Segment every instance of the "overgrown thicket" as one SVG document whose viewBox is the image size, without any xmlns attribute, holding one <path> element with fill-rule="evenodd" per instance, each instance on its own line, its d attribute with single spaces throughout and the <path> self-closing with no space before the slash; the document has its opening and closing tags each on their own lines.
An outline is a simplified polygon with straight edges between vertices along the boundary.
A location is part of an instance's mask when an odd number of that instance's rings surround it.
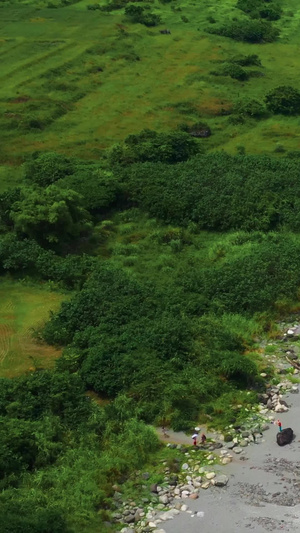
<svg viewBox="0 0 300 533">
<path fill-rule="evenodd" d="M 1 531 L 8 533 L 25 532 L 44 533 L 60 533 L 97 530 L 106 531 L 105 520 L 107 516 L 104 510 L 109 504 L 113 495 L 112 485 L 135 468 L 139 468 L 158 447 L 158 440 L 153 431 L 138 419 L 138 413 L 133 402 L 125 397 L 121 397 L 105 408 L 100 407 L 84 394 L 84 388 L 79 376 L 58 370 L 50 372 L 37 372 L 31 375 L 11 380 L 1 379 L 0 408 L 0 463 L 1 467 L 0 480 L 1 492 L 0 503 Z"/>
<path fill-rule="evenodd" d="M 50 153 L 36 155 L 25 164 L 23 182 L 0 195 L 0 271 L 17 277 L 51 281 L 55 286 L 74 291 L 38 334 L 38 338 L 64 349 L 54 370 L 37 372 L 11 381 L 2 379 L 0 397 L 1 437 L 0 454 L 2 491 L 0 502 L 2 531 L 87 531 L 102 528 L 107 514 L 97 510 L 111 507 L 112 483 L 126 477 L 131 469 L 139 468 L 157 448 L 157 439 L 146 423 L 171 425 L 176 429 L 190 429 L 199 418 L 219 424 L 240 422 L 262 385 L 259 374 L 266 365 L 255 352 L 255 339 L 278 313 L 289 308 L 298 298 L 300 283 L 299 159 L 250 156 L 230 156 L 223 153 L 205 154 L 203 139 L 194 138 L 193 131 L 207 131 L 205 123 L 198 123 L 194 129 L 165 134 L 145 130 L 110 149 L 99 163 L 81 161 Z M 240 107 L 239 113 L 262 113 L 260 102 L 253 101 Z M 107 407 L 100 407 L 85 395 L 89 390 L 107 401 Z M 257 57 L 235 59 L 257 63 Z M 18 513 L 11 514 L 12 501 Z"/>
<path fill-rule="evenodd" d="M 133 165 L 120 176 L 124 183 L 124 187 L 131 202 L 167 223 L 179 223 L 185 225 L 193 221 L 200 228 L 221 231 L 235 229 L 268 231 L 278 229 L 300 230 L 299 206 L 299 164 L 297 160 L 289 159 L 279 160 L 264 156 L 233 157 L 221 152 L 208 155 L 195 157 L 184 163 L 173 166 L 149 163 Z"/>
</svg>

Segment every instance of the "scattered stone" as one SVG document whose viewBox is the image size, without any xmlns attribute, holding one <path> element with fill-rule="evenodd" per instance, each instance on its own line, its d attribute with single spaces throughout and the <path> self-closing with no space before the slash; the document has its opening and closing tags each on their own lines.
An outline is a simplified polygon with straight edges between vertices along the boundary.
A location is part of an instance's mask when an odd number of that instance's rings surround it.
<svg viewBox="0 0 300 533">
<path fill-rule="evenodd" d="M 205 477 L 206 477 L 206 479 L 210 480 L 214 478 L 216 476 L 215 472 L 210 472 L 208 473 L 207 473 Z"/>
<path fill-rule="evenodd" d="M 206 490 L 207 489 L 208 489 L 211 484 L 210 481 L 206 481 L 208 482 L 205 482 L 201 484 L 201 488 Z"/>
<path fill-rule="evenodd" d="M 212 480 L 212 483 L 216 486 L 222 487 L 227 485 L 229 479 L 226 475 L 222 474 L 218 475 Z"/>
<path fill-rule="evenodd" d="M 182 505 L 181 506 L 181 511 L 185 511 L 184 512 L 188 510 L 188 506 L 184 504 Z"/>
<path fill-rule="evenodd" d="M 159 502 L 161 502 L 163 504 L 167 504 L 169 503 L 169 499 L 167 495 L 161 495 L 163 496 L 159 496 Z"/>
<path fill-rule="evenodd" d="M 243 449 L 241 447 L 237 446 L 238 447 L 233 448 L 234 453 L 238 454 L 242 453 Z"/>
</svg>

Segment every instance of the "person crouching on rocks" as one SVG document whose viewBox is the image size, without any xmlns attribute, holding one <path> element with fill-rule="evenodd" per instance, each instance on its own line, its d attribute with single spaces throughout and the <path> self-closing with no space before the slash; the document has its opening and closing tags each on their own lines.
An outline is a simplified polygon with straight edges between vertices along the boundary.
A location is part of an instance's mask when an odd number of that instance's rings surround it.
<svg viewBox="0 0 300 533">
<path fill-rule="evenodd" d="M 206 435 L 203 433 L 201 436 L 201 444 L 205 444 L 206 440 Z"/>
</svg>

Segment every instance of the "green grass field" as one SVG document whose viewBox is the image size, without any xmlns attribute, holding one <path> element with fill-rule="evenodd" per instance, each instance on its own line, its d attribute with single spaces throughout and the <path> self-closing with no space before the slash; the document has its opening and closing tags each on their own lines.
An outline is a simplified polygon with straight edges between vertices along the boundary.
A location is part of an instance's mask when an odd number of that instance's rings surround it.
<svg viewBox="0 0 300 533">
<path fill-rule="evenodd" d="M 48 368 L 53 366 L 54 360 L 60 355 L 60 351 L 50 346 L 39 344 L 33 337 L 33 330 L 41 326 L 48 317 L 50 310 L 56 310 L 63 298 L 62 294 L 47 291 L 37 287 L 31 286 L 25 286 L 20 283 L 3 280 L 0 285 L 0 377 L 12 377 L 37 368 Z"/>
<path fill-rule="evenodd" d="M 163 20 L 162 26 L 152 28 L 130 23 L 124 15 L 124 9 L 108 13 L 86 10 L 88 1 L 84 0 L 70 6 L 56 9 L 36 7 L 43 4 L 18 3 L 13 0 L 1 7 L 0 26 L 1 37 L 0 46 L 1 69 L 0 78 L 0 127 L 2 139 L 0 150 L 1 175 L 6 175 L 7 165 L 17 165 L 32 152 L 38 150 L 55 150 L 80 157 L 97 159 L 104 148 L 144 128 L 171 130 L 183 122 L 191 123 L 204 119 L 211 127 L 213 136 L 202 141 L 210 149 L 222 149 L 235 154 L 237 146 L 244 145 L 247 153 L 273 153 L 279 142 L 285 150 L 297 150 L 300 146 L 300 117 L 276 116 L 260 121 L 250 119 L 244 124 L 231 125 L 224 113 L 241 99 L 255 98 L 261 100 L 270 89 L 283 84 L 300 85 L 299 56 L 299 31 L 300 9 L 295 0 L 284 0 L 284 16 L 276 24 L 281 30 L 281 36 L 276 43 L 254 45 L 236 42 L 230 39 L 208 34 L 206 30 L 210 27 L 207 17 L 213 15 L 217 23 L 242 13 L 234 7 L 235 0 L 220 3 L 215 0 L 201 2 L 201 7 L 194 2 L 171 2 L 182 11 L 172 11 L 171 4 L 150 4 L 151 11 L 160 13 Z M 254 77 L 245 82 L 211 74 L 219 65 L 218 61 L 227 59 L 238 54 L 258 54 L 262 62 L 261 77 Z M 172 35 L 160 35 L 159 30 L 168 27 Z M 190 22 L 184 23 L 180 17 L 184 15 Z"/>
</svg>

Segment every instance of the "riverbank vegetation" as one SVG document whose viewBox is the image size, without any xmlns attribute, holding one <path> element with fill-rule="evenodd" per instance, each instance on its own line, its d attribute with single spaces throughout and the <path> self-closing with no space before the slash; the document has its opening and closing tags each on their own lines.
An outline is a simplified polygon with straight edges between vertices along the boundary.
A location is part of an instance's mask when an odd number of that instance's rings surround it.
<svg viewBox="0 0 300 533">
<path fill-rule="evenodd" d="M 217 426 L 240 423 L 263 389 L 262 372 L 272 379 L 272 370 L 258 349 L 261 336 L 276 335 L 276 319 L 299 308 L 300 269 L 299 164 L 298 128 L 300 103 L 296 68 L 298 9 L 294 2 L 233 1 L 200 7 L 175 0 L 169 2 L 47 3 L 3 1 L 0 25 L 5 24 L 5 39 L 0 43 L 4 66 L 0 91 L 2 141 L 0 179 L 0 293 L 1 297 L 0 366 L 1 385 L 0 398 L 1 527 L 5 533 L 111 531 L 110 516 L 115 484 L 121 485 L 131 473 L 162 454 L 153 426 L 162 425 L 189 431 L 199 422 Z"/>
</svg>

